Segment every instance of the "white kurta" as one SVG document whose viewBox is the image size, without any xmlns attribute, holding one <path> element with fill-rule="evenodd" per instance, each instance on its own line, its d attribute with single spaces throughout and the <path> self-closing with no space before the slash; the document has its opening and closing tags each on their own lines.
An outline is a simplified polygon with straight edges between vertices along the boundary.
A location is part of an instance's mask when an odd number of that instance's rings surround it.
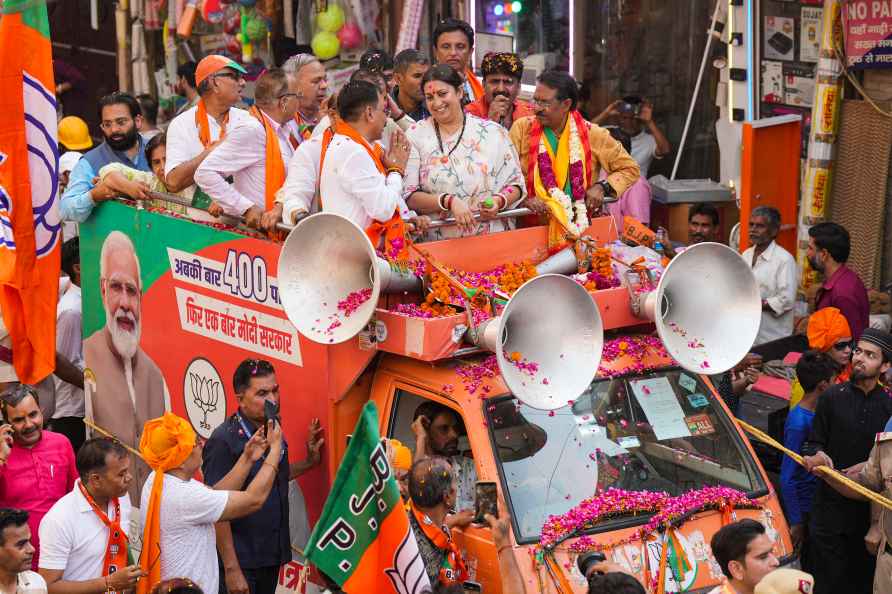
<svg viewBox="0 0 892 594">
<path fill-rule="evenodd" d="M 752 268 L 759 285 L 761 298 L 767 302 L 772 311 L 763 311 L 759 331 L 755 343 L 756 345 L 792 335 L 794 328 L 794 314 L 793 310 L 798 282 L 798 270 L 794 257 L 773 241 L 759 257 L 752 267 L 754 251 L 752 246 L 743 252 L 742 257 Z"/>
<path fill-rule="evenodd" d="M 434 194 L 449 193 L 467 200 L 472 210 L 478 209 L 481 202 L 513 186 L 520 188 L 522 200 L 525 190 L 525 185 L 516 150 L 505 129 L 497 123 L 467 115 L 464 133 L 459 130 L 450 135 L 442 135 L 443 151 L 438 144 L 433 118 L 428 118 L 410 127 L 405 133 L 412 145 L 406 172 L 404 195 L 408 199 L 415 190 Z M 494 221 L 480 224 L 473 234 L 478 234 L 508 229 L 505 222 Z M 431 239 L 460 236 L 458 229 L 454 227 L 437 230 Z"/>
</svg>

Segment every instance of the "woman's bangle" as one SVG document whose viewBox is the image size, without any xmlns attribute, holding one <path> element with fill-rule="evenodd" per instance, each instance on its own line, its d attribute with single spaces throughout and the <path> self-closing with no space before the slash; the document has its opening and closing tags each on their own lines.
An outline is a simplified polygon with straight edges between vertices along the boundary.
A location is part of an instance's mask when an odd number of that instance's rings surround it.
<svg viewBox="0 0 892 594">
<path fill-rule="evenodd" d="M 448 194 L 444 193 L 440 193 L 437 199 L 438 208 L 439 207 L 441 211 L 447 212 L 449 210 L 445 204 L 445 199 L 447 198 Z"/>
<path fill-rule="evenodd" d="M 508 201 L 507 197 L 501 192 L 499 192 L 494 194 L 493 195 L 494 198 L 501 198 L 502 200 L 502 204 L 498 208 L 499 212 L 503 210 L 507 207 Z"/>
<path fill-rule="evenodd" d="M 450 194 L 451 195 L 448 195 L 445 202 L 446 204 L 446 209 L 447 211 L 451 211 L 453 202 L 454 202 L 455 196 Z"/>
</svg>

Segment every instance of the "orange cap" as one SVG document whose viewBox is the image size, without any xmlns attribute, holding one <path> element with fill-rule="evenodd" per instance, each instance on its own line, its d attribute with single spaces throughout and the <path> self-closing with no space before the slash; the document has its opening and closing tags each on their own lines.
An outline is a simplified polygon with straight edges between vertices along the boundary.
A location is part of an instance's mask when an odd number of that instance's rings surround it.
<svg viewBox="0 0 892 594">
<path fill-rule="evenodd" d="M 220 55 L 208 55 L 199 62 L 196 68 L 195 77 L 196 85 L 198 85 L 208 77 L 224 68 L 231 68 L 243 74 L 247 74 L 247 71 L 239 64 L 230 58 Z"/>
</svg>

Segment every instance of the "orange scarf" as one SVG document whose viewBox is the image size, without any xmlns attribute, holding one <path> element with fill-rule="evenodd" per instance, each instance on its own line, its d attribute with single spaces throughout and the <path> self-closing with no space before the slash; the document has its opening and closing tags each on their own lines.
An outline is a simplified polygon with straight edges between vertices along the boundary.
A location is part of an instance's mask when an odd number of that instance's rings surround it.
<svg viewBox="0 0 892 594">
<path fill-rule="evenodd" d="M 128 537 L 120 525 L 121 517 L 119 498 L 115 497 L 111 501 L 114 508 L 115 520 L 110 520 L 104 510 L 100 509 L 94 499 L 79 480 L 77 484 L 82 494 L 101 521 L 110 530 L 103 564 L 103 576 L 107 576 L 126 567 L 128 563 Z"/>
<path fill-rule="evenodd" d="M 195 447 L 196 435 L 189 422 L 173 413 L 166 413 L 161 417 L 146 421 L 140 443 L 140 450 L 146 462 L 155 473 L 147 509 L 143 537 L 143 544 L 140 567 L 148 576 L 138 581 L 137 594 L 148 594 L 155 585 L 161 581 L 160 556 L 160 509 L 165 472 L 176 468 L 183 464 Z"/>
<path fill-rule="evenodd" d="M 485 95 L 483 86 L 480 80 L 475 75 L 472 70 L 468 68 L 465 75 L 474 96 L 467 98 L 471 101 L 476 101 Z"/>
<path fill-rule="evenodd" d="M 367 227 L 365 231 L 373 246 L 379 250 L 383 238 L 384 242 L 384 253 L 398 260 L 408 260 L 408 246 L 405 225 L 397 208 L 390 220 L 384 222 L 374 221 Z M 334 131 L 329 135 L 330 129 L 326 131 L 323 140 L 320 162 L 320 180 L 323 169 L 327 149 L 335 133 L 343 135 L 358 143 L 366 150 L 380 173 L 385 175 L 385 168 L 382 161 L 383 150 L 379 144 L 372 146 L 350 125 L 340 119 L 333 125 Z"/>
<path fill-rule="evenodd" d="M 266 134 L 265 157 L 265 210 L 271 210 L 275 204 L 275 195 L 285 182 L 286 174 L 285 165 L 280 150 L 279 139 L 268 118 L 263 115 L 258 107 L 255 105 L 250 108 L 249 113 L 263 125 Z"/>
<path fill-rule="evenodd" d="M 195 115 L 195 119 L 198 130 L 199 140 L 206 149 L 211 143 L 209 123 L 209 118 L 205 103 L 203 99 L 199 99 Z M 229 112 L 227 111 L 220 126 L 220 134 L 218 140 L 222 140 L 225 136 L 226 128 L 229 118 Z"/>
<path fill-rule="evenodd" d="M 417 523 L 427 538 L 440 550 L 446 553 L 446 558 L 439 572 L 439 581 L 445 585 L 456 583 L 460 584 L 468 579 L 468 572 L 459 550 L 446 527 L 440 527 L 435 525 L 428 515 L 417 509 L 414 504 L 410 503 L 412 512 Z"/>
</svg>

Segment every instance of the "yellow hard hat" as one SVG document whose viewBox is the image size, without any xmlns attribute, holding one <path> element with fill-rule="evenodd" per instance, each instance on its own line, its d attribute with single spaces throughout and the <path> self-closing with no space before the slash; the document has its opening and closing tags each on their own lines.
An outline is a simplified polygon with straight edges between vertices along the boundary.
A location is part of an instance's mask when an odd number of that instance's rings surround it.
<svg viewBox="0 0 892 594">
<path fill-rule="evenodd" d="M 67 148 L 73 150 L 83 150 L 91 148 L 93 144 L 86 122 L 77 116 L 66 116 L 58 123 L 58 141 Z"/>
</svg>

